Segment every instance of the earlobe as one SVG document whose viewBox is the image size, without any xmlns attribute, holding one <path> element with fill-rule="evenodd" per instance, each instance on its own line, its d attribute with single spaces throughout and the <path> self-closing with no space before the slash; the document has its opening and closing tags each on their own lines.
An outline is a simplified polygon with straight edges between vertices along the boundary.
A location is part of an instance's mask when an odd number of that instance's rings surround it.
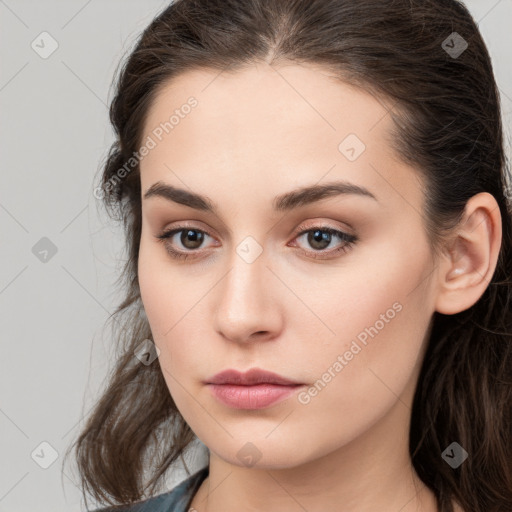
<svg viewBox="0 0 512 512">
<path fill-rule="evenodd" d="M 449 242 L 438 269 L 439 283 L 436 305 L 436 312 L 449 315 L 458 313 L 468 309 L 476 303 L 485 291 L 491 280 L 495 270 L 501 245 L 502 230 L 500 210 L 495 198 L 489 193 L 484 192 L 474 196 L 467 202 L 464 215 Z"/>
</svg>

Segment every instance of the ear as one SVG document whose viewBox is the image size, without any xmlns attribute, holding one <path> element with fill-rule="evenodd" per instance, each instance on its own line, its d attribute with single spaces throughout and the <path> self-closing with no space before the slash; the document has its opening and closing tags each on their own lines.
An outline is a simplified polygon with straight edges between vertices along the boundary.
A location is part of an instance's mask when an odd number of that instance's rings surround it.
<svg viewBox="0 0 512 512">
<path fill-rule="evenodd" d="M 463 217 L 445 246 L 445 250 L 440 258 L 438 268 L 438 291 L 435 304 L 436 311 L 447 315 L 459 313 L 473 306 L 483 294 L 491 280 L 495 270 L 501 245 L 502 235 L 501 213 L 495 197 L 485 191 L 470 198 L 466 205 Z"/>
</svg>

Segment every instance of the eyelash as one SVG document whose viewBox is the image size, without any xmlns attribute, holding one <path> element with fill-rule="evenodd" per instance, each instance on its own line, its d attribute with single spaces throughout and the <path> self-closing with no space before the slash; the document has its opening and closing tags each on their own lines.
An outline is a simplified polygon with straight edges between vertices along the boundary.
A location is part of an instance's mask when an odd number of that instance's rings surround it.
<svg viewBox="0 0 512 512">
<path fill-rule="evenodd" d="M 301 231 L 294 237 L 297 238 L 308 233 L 316 231 L 322 231 L 339 237 L 344 243 L 341 247 L 328 251 L 323 250 L 317 251 L 308 251 L 302 250 L 303 253 L 315 259 L 329 259 L 331 258 L 318 257 L 317 254 L 327 254 L 329 255 L 348 252 L 358 240 L 358 237 L 327 226 L 314 226 Z M 173 259 L 186 259 L 191 256 L 195 259 L 194 251 L 182 252 L 171 248 L 166 242 L 170 238 L 174 235 L 183 231 L 189 230 L 205 234 L 213 238 L 208 232 L 189 226 L 178 226 L 166 231 L 156 237 L 158 242 L 164 243 L 166 250 Z M 297 229 L 301 229 L 305 226 L 301 226 Z"/>
</svg>

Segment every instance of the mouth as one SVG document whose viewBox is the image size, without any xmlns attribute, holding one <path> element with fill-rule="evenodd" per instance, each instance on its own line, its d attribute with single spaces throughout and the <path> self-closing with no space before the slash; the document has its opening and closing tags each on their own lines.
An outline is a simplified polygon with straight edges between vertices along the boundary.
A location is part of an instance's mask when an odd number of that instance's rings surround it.
<svg viewBox="0 0 512 512">
<path fill-rule="evenodd" d="M 245 385 L 270 384 L 287 386 L 296 385 L 303 385 L 304 383 L 290 379 L 275 373 L 257 368 L 253 368 L 245 372 L 243 372 L 233 369 L 224 370 L 204 382 L 207 384 L 222 384 Z"/>
<path fill-rule="evenodd" d="M 256 368 L 244 373 L 232 369 L 221 372 L 204 382 L 215 398 L 225 405 L 238 409 L 260 409 L 268 407 L 287 398 L 305 384 L 282 376 L 277 374 Z"/>
<path fill-rule="evenodd" d="M 219 384 L 208 384 L 208 386 L 215 397 L 227 406 L 238 409 L 262 409 L 274 404 L 287 398 L 297 390 L 302 385 L 285 385 L 267 384 L 245 385 Z"/>
</svg>

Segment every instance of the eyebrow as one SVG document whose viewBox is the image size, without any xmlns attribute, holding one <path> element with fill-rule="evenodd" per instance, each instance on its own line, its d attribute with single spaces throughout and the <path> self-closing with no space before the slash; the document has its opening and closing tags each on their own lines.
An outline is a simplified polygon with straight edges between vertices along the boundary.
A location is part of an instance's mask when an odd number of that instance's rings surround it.
<svg viewBox="0 0 512 512">
<path fill-rule="evenodd" d="M 315 185 L 299 188 L 275 197 L 272 203 L 274 210 L 278 212 L 288 211 L 308 205 L 326 198 L 341 195 L 356 195 L 369 198 L 378 202 L 377 198 L 367 189 L 358 185 L 345 181 L 338 181 L 320 185 Z M 199 210 L 218 215 L 218 210 L 215 204 L 206 196 L 175 187 L 160 181 L 158 181 L 151 186 L 144 194 L 144 200 L 153 197 L 159 197 Z"/>
</svg>

